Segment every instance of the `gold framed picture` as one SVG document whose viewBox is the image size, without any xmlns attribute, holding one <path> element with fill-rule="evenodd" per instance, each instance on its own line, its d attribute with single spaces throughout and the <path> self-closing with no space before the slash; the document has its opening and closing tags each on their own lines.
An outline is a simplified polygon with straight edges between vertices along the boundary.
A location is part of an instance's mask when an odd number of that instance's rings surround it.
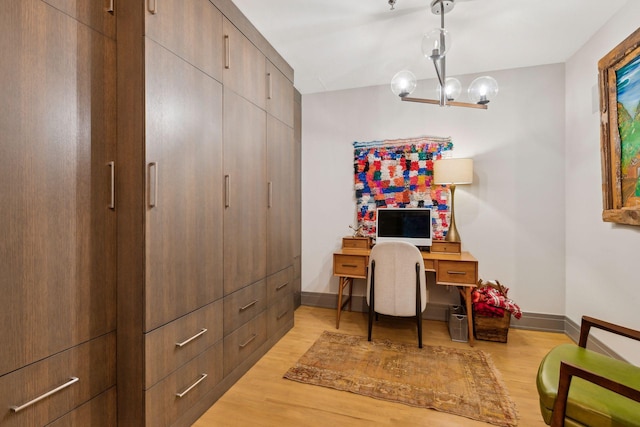
<svg viewBox="0 0 640 427">
<path fill-rule="evenodd" d="M 640 225 L 640 27 L 598 62 L 601 122 L 600 127 L 602 175 L 603 210 L 602 217 L 603 221 L 634 225 Z"/>
</svg>

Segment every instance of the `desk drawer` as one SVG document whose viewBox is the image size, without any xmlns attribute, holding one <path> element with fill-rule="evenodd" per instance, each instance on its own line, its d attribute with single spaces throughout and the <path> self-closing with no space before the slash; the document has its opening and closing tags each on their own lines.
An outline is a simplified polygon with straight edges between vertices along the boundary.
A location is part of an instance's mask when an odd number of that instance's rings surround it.
<svg viewBox="0 0 640 427">
<path fill-rule="evenodd" d="M 367 267 L 366 262 L 367 258 L 365 256 L 357 255 L 334 254 L 334 275 L 349 277 L 366 277 L 366 269 Z"/>
<path fill-rule="evenodd" d="M 465 284 L 475 284 L 477 275 L 477 263 L 473 262 L 459 261 L 441 261 L 438 262 L 437 278 L 438 282 L 458 283 Z"/>
<path fill-rule="evenodd" d="M 428 260 L 424 260 L 424 264 L 425 270 L 427 270 L 436 271 L 435 266 L 435 261 L 430 259 Z"/>
</svg>

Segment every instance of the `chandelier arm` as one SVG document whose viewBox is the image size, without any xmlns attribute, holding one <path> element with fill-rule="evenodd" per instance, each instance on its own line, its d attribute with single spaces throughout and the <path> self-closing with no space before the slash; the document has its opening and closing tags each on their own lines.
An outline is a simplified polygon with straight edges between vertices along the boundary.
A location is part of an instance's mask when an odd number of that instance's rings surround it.
<svg viewBox="0 0 640 427">
<path fill-rule="evenodd" d="M 447 105 L 459 107 L 462 107 L 478 109 L 483 109 L 487 110 L 488 106 L 487 105 L 454 101 L 448 101 Z M 440 105 L 440 101 L 439 100 L 420 98 L 406 97 L 402 97 L 401 100 L 403 101 L 421 103 Z"/>
</svg>

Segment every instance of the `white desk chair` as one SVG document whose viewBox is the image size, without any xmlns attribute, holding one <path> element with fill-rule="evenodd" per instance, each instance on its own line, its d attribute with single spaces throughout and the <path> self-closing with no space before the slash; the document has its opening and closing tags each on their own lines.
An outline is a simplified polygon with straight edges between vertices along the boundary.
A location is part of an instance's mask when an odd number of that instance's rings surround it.
<svg viewBox="0 0 640 427">
<path fill-rule="evenodd" d="M 369 308 L 368 340 L 371 341 L 373 318 L 375 314 L 381 314 L 402 317 L 415 317 L 417 323 L 419 348 L 422 348 L 422 312 L 426 309 L 427 297 L 424 261 L 418 248 L 411 244 L 403 242 L 383 242 L 375 245 L 370 254 L 367 282 L 367 293 L 366 297 Z"/>
</svg>

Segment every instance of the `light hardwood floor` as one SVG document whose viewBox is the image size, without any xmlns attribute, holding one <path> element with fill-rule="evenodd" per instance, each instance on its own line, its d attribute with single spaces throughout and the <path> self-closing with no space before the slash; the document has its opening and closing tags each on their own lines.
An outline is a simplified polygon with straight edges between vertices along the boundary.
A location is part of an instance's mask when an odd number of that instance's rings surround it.
<svg viewBox="0 0 640 427">
<path fill-rule="evenodd" d="M 298 383 L 282 378 L 283 374 L 303 355 L 324 330 L 335 331 L 335 310 L 301 306 L 295 313 L 295 326 L 248 372 L 195 423 L 193 427 L 234 426 L 415 426 L 444 427 L 459 426 L 470 427 L 489 426 L 484 423 L 457 416 L 374 399 L 342 391 Z M 549 349 L 561 343 L 572 342 L 565 334 L 510 329 L 507 344 L 476 340 L 475 348 L 490 353 L 516 406 L 520 417 L 519 426 L 526 427 L 544 426 L 539 410 L 535 379 L 539 362 Z M 418 345 L 413 322 L 402 319 L 381 318 L 373 328 L 373 338 L 385 338 Z M 451 342 L 445 322 L 424 321 L 424 344 L 469 348 L 468 344 Z M 343 312 L 339 332 L 367 336 L 367 317 L 365 313 Z"/>
</svg>

